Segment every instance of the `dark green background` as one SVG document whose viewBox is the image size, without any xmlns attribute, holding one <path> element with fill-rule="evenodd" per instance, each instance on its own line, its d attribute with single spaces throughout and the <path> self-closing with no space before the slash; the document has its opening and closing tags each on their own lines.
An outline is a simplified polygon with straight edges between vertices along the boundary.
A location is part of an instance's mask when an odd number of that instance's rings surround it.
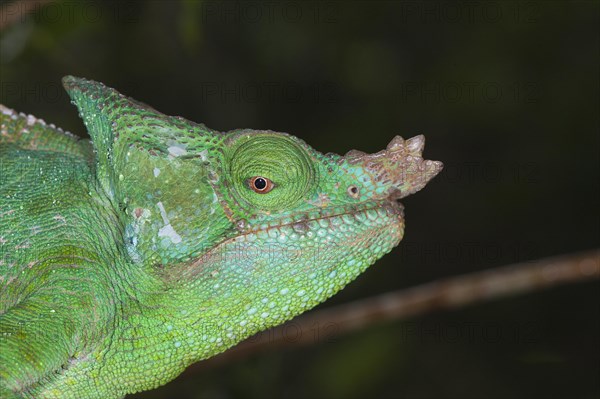
<svg viewBox="0 0 600 399">
<path fill-rule="evenodd" d="M 321 151 L 343 153 L 353 148 L 373 152 L 383 148 L 396 133 L 408 137 L 422 133 L 427 136 L 426 157 L 444 161 L 447 169 L 423 191 L 405 200 L 408 229 L 401 245 L 323 307 L 367 297 L 453 275 L 599 247 L 599 3 L 550 1 L 513 2 L 367 1 L 335 2 L 221 2 L 211 1 L 79 2 L 48 2 L 3 30 L 0 40 L 0 101 L 9 107 L 35 115 L 84 136 L 84 129 L 60 84 L 61 76 L 71 74 L 99 80 L 166 113 L 180 115 L 219 130 L 244 127 L 284 131 L 297 135 Z M 599 398 L 600 392 L 599 310 L 598 281 L 571 285 L 372 327 L 350 335 L 317 340 L 307 348 L 274 349 L 223 365 L 200 368 L 159 389 L 134 396 L 138 398 L 391 397 L 418 398 Z M 23 5 L 5 3 L 4 19 Z"/>
</svg>

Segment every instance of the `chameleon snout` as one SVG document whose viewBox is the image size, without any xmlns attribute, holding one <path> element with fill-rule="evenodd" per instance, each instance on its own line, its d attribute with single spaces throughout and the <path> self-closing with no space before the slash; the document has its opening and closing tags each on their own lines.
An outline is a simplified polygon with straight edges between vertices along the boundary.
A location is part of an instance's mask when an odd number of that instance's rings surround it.
<svg viewBox="0 0 600 399">
<path fill-rule="evenodd" d="M 422 134 L 405 140 L 400 136 L 395 136 L 388 145 L 386 149 L 373 154 L 368 154 L 354 149 L 344 155 L 344 159 L 350 164 L 362 167 L 368 177 L 373 188 L 371 198 L 377 200 L 395 200 L 403 198 L 420 190 L 434 177 L 442 170 L 443 166 L 442 162 L 423 159 L 422 154 L 425 143 L 425 138 Z"/>
</svg>

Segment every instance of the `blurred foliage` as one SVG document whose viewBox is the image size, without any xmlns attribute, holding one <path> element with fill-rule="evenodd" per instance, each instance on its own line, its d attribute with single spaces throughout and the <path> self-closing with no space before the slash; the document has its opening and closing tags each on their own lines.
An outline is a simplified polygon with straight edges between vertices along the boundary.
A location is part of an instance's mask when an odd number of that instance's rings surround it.
<svg viewBox="0 0 600 399">
<path fill-rule="evenodd" d="M 117 1 L 47 2 L 9 25 L 0 36 L 0 101 L 9 107 L 35 115 L 84 136 L 84 129 L 60 84 L 61 76 L 71 74 L 99 80 L 166 113 L 180 115 L 221 131 L 241 127 L 273 129 L 298 135 L 319 150 L 343 153 L 352 148 L 373 152 L 383 148 L 396 133 L 408 137 L 422 133 L 428 138 L 426 157 L 444 161 L 447 169 L 422 192 L 406 199 L 407 229 L 403 243 L 324 307 L 464 272 L 597 247 L 599 240 L 599 10 L 599 2 L 496 2 L 394 1 L 310 2 L 156 1 Z M 274 351 L 221 367 L 185 374 L 176 382 L 135 398 L 374 397 L 438 398 L 597 398 L 600 392 L 598 283 L 584 283 L 378 327 L 332 341 L 318 340 L 308 349 Z M 3 19 L 20 10 L 20 2 L 4 2 Z"/>
</svg>

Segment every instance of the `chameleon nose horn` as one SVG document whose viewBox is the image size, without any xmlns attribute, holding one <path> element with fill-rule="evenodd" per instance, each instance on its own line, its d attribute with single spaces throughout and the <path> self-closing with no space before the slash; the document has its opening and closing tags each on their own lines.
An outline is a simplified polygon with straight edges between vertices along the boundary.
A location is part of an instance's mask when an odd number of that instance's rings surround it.
<svg viewBox="0 0 600 399">
<path fill-rule="evenodd" d="M 400 136 L 395 136 L 388 145 L 386 149 L 373 154 L 368 154 L 359 151 L 353 150 L 344 155 L 344 159 L 353 164 L 359 164 L 365 168 L 372 177 L 373 181 L 377 188 L 376 193 L 378 198 L 398 199 L 403 198 L 420 190 L 434 177 L 442 170 L 443 166 L 442 162 L 422 159 L 422 154 L 425 143 L 425 138 L 422 134 L 405 140 Z"/>
</svg>

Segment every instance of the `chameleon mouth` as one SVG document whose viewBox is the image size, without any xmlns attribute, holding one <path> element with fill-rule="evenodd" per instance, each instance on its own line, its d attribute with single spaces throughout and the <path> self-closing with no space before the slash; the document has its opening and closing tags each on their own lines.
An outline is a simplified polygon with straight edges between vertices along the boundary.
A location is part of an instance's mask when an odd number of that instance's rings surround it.
<svg viewBox="0 0 600 399">
<path fill-rule="evenodd" d="M 316 222 L 320 223 L 321 227 L 325 227 L 323 223 L 333 222 L 334 226 L 337 220 L 350 224 L 354 221 L 364 224 L 370 224 L 379 220 L 387 220 L 391 221 L 397 218 L 403 218 L 403 207 L 398 201 L 381 201 L 383 202 L 371 204 L 364 206 L 357 206 L 344 209 L 334 209 L 329 212 L 323 210 L 320 216 L 307 219 L 306 223 Z"/>
<path fill-rule="evenodd" d="M 293 253 L 303 249 L 327 255 L 334 246 L 344 246 L 346 254 L 363 247 L 375 247 L 376 251 L 369 255 L 375 259 L 386 253 L 399 243 L 404 233 L 403 206 L 398 201 L 387 199 L 376 201 L 371 201 L 358 205 L 324 208 L 310 212 L 295 215 L 250 228 L 243 228 L 238 224 L 237 234 L 220 242 L 207 254 L 194 261 L 189 270 L 202 270 L 196 266 L 205 263 L 206 258 L 221 250 L 221 256 L 229 251 L 235 251 L 236 256 L 241 256 L 239 251 L 255 251 L 258 255 L 268 251 L 281 255 L 281 251 Z M 232 247 L 228 249 L 233 244 L 239 244 L 243 247 Z M 325 248 L 320 253 L 319 248 Z"/>
<path fill-rule="evenodd" d="M 300 214 L 258 226 L 254 228 L 243 231 L 241 235 L 268 233 L 275 230 L 293 235 L 303 235 L 321 231 L 327 228 L 334 228 L 343 230 L 343 225 L 358 225 L 373 226 L 378 225 L 382 228 L 391 223 L 402 223 L 403 219 L 403 208 L 402 204 L 395 200 L 388 199 L 381 201 L 372 201 L 359 205 L 340 207 L 325 208 L 310 212 Z"/>
</svg>

